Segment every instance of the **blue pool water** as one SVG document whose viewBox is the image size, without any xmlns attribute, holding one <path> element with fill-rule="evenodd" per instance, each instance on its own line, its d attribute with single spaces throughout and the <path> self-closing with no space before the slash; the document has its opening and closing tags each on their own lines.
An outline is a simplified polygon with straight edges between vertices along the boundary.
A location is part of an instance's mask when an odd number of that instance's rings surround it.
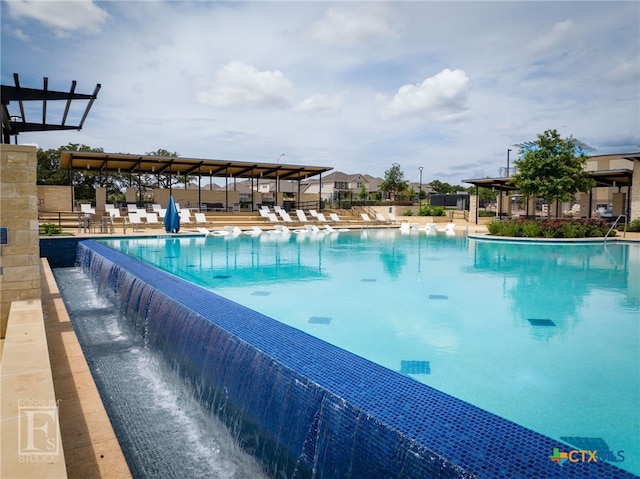
<svg viewBox="0 0 640 479">
<path fill-rule="evenodd" d="M 623 244 L 540 245 L 468 240 L 462 237 L 401 235 L 395 231 L 369 231 L 363 239 L 360 232 L 327 236 L 204 238 L 200 237 L 123 239 L 105 240 L 105 244 L 329 342 L 536 431 L 584 450 L 587 443 L 612 451 L 617 466 L 639 474 L 640 388 L 640 364 L 638 312 L 640 308 L 640 245 Z"/>
</svg>

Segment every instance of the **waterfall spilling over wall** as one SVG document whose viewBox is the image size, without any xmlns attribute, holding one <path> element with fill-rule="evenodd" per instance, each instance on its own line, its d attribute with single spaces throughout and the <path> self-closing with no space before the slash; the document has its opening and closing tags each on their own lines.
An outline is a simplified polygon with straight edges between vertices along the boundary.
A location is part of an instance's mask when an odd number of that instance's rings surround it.
<svg viewBox="0 0 640 479">
<path fill-rule="evenodd" d="M 96 282 L 101 292 L 115 299 L 133 330 L 144 339 L 146 346 L 160 352 L 166 361 L 192 385 L 194 395 L 229 427 L 243 448 L 259 459 L 275 477 L 298 478 L 408 478 L 553 477 L 573 478 L 594 477 L 634 477 L 606 464 L 571 464 L 562 468 L 549 459 L 555 448 L 569 449 L 563 444 L 540 435 L 327 343 L 93 241 L 82 241 L 78 248 L 78 263 Z"/>
</svg>

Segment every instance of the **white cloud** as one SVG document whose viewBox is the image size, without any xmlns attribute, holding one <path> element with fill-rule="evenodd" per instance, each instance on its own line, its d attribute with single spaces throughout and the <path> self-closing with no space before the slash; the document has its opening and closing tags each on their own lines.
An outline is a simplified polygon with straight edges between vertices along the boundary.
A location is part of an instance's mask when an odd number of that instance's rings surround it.
<svg viewBox="0 0 640 479">
<path fill-rule="evenodd" d="M 332 95 L 322 94 L 313 94 L 294 107 L 294 111 L 302 113 L 336 113 L 341 110 L 343 102 L 343 95 L 341 94 Z"/>
<path fill-rule="evenodd" d="M 640 78 L 640 62 L 627 62 L 617 65 L 614 69 L 610 71 L 605 75 L 606 79 L 611 81 L 615 83 L 622 83 L 635 82 L 637 83 Z"/>
<path fill-rule="evenodd" d="M 197 102 L 207 105 L 226 107 L 236 105 L 262 107 L 283 107 L 288 105 L 292 87 L 291 82 L 279 71 L 259 71 L 254 67 L 238 61 L 232 61 L 221 68 L 216 72 L 213 82 L 210 88 L 197 94 Z"/>
<path fill-rule="evenodd" d="M 565 44 L 569 40 L 574 29 L 573 22 L 570 20 L 565 20 L 554 25 L 551 30 L 535 39 L 530 45 L 531 51 L 536 54 L 545 54 L 551 52 Z"/>
<path fill-rule="evenodd" d="M 26 42 L 30 42 L 31 40 L 30 36 L 26 34 L 20 29 L 14 29 L 13 32 L 14 37 L 19 40 L 22 41 Z"/>
<path fill-rule="evenodd" d="M 379 95 L 377 100 L 382 103 L 382 113 L 385 118 L 399 118 L 417 116 L 423 116 L 439 121 L 451 121 L 460 119 L 466 115 L 468 109 L 467 104 L 467 87 L 469 80 L 464 70 L 452 70 L 446 69 L 432 77 L 426 78 L 421 84 L 410 84 L 402 86 L 391 100 L 387 101 L 386 97 Z"/>
<path fill-rule="evenodd" d="M 385 37 L 399 34 L 399 28 L 389 22 L 390 13 L 375 4 L 368 4 L 345 7 L 333 7 L 327 10 L 322 18 L 311 27 L 311 37 L 323 43 L 336 44 L 361 44 Z"/>
<path fill-rule="evenodd" d="M 57 31 L 58 36 L 67 36 L 70 32 L 78 30 L 93 33 L 99 32 L 101 27 L 109 17 L 108 13 L 91 1 L 45 1 L 23 0 L 13 0 L 5 3 L 9 8 L 10 15 L 15 18 L 31 18 Z"/>
</svg>

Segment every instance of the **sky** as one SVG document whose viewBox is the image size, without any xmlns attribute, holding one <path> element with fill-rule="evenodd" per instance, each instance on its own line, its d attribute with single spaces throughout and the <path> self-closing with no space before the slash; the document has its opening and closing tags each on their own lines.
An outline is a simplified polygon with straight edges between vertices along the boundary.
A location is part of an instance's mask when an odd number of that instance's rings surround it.
<svg viewBox="0 0 640 479">
<path fill-rule="evenodd" d="M 462 180 L 499 176 L 499 170 L 517 158 L 519 142 L 533 141 L 547 129 L 556 129 L 564 137 L 573 136 L 594 149 L 591 155 L 640 151 L 640 1 L 589 1 L 466 1 L 348 2 L 278 1 L 74 1 L 10 0 L 1 2 L 1 85 L 14 85 L 13 73 L 19 73 L 21 87 L 42 88 L 45 76 L 50 90 L 69 91 L 72 80 L 77 81 L 76 92 L 91 94 L 99 82 L 101 89 L 81 131 L 21 133 L 17 142 L 49 149 L 76 142 L 109 152 L 143 154 L 163 149 L 184 157 L 327 166 L 346 173 L 363 173 L 381 177 L 396 162 L 409 181 L 425 183 L 435 180 L 462 185 Z M 64 102 L 48 102 L 47 120 L 60 123 Z M 42 119 L 41 103 L 30 102 L 25 115 L 30 122 Z M 67 124 L 78 124 L 87 102 L 76 101 Z M 20 115 L 17 104 L 9 104 L 10 115 Z"/>
</svg>

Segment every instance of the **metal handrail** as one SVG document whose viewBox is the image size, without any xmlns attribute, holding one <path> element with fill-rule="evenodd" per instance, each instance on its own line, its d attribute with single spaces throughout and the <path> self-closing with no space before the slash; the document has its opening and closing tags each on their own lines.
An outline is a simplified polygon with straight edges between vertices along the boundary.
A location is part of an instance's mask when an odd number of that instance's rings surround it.
<svg viewBox="0 0 640 479">
<path fill-rule="evenodd" d="M 617 225 L 620 219 L 624 217 L 625 220 L 624 225 L 623 237 L 626 237 L 626 230 L 628 219 L 627 215 L 623 214 L 618 216 L 615 221 L 609 229 L 604 238 L 604 242 L 606 243 L 607 238 L 610 233 Z"/>
</svg>

